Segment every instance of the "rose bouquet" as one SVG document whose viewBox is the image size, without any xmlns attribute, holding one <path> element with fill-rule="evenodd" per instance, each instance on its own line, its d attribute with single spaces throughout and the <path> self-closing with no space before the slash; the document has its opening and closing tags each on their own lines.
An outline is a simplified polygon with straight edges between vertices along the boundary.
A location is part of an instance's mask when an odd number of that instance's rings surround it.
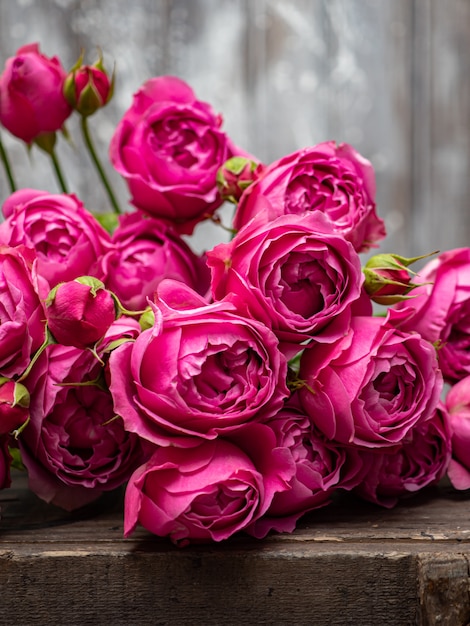
<svg viewBox="0 0 470 626">
<path fill-rule="evenodd" d="M 0 487 L 8 488 L 12 463 L 26 468 L 30 487 L 40 498 L 69 510 L 94 502 L 104 492 L 125 484 L 124 533 L 130 536 L 137 524 L 182 546 L 194 541 L 221 541 L 240 531 L 262 539 L 269 531 L 292 532 L 303 514 L 326 505 L 343 489 L 386 508 L 447 475 L 456 489 L 470 489 L 470 358 L 470 249 L 453 250 L 433 258 L 417 276 L 408 267 L 420 259 L 380 253 L 363 262 L 359 255 L 372 250 L 385 236 L 385 225 L 376 212 L 374 167 L 351 146 L 330 141 L 299 150 L 267 165 L 237 147 L 222 129 L 222 119 L 180 79 L 168 76 L 150 79 L 139 89 L 115 130 L 109 149 L 110 162 L 127 183 L 131 205 L 122 212 L 94 146 L 87 120 L 112 97 L 114 82 L 100 60 L 85 66 L 82 56 L 68 74 L 57 58 L 46 58 L 34 44 L 22 47 L 6 64 L 0 79 L 0 125 L 28 145 L 49 155 L 62 192 L 17 188 L 6 150 L 0 140 L 0 155 L 11 192 L 3 205 L 0 235 Z M 85 143 L 109 199 L 109 213 L 96 215 L 68 189 L 54 146 L 70 114 L 79 115 Z M 222 221 L 217 211 L 226 200 L 235 204 L 231 238 L 198 255 L 191 248 L 191 233 L 203 220 Z"/>
</svg>

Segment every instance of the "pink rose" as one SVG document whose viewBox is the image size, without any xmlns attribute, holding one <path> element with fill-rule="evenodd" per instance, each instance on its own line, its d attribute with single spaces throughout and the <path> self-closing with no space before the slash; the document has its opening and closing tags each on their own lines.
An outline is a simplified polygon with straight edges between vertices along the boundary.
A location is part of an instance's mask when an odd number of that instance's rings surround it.
<svg viewBox="0 0 470 626">
<path fill-rule="evenodd" d="M 56 194 L 30 189 L 23 189 L 12 194 L 5 202 L 2 209 L 6 219 L 0 226 L 0 242 L 13 246 L 21 244 L 35 249 L 38 260 L 38 272 L 48 283 L 48 290 L 40 295 L 46 298 L 49 290 L 60 282 L 72 280 L 82 275 L 97 275 L 98 271 L 98 259 L 111 248 L 110 236 L 74 195 Z"/>
<path fill-rule="evenodd" d="M 15 56 L 7 59 L 4 71 L 0 78 L 0 123 L 14 135 L 29 144 L 42 133 L 54 132 L 60 129 L 71 113 L 72 109 L 66 100 L 62 92 L 66 73 L 57 57 L 48 58 L 39 52 L 39 47 L 36 42 L 22 47 L 17 51 Z"/>
<path fill-rule="evenodd" d="M 30 421 L 19 439 L 22 460 L 28 471 L 30 489 L 43 499 L 68 510 L 72 510 L 95 500 L 102 492 L 111 490 L 123 484 L 135 469 L 144 460 L 140 443 L 136 436 L 125 431 L 122 420 L 116 418 L 110 394 L 101 384 L 80 384 L 86 382 L 97 381 L 101 366 L 90 351 L 55 344 L 50 346 L 42 353 L 25 382 L 31 394 Z"/>
<path fill-rule="evenodd" d="M 288 489 L 288 482 L 294 470 L 292 459 L 285 449 L 276 448 L 274 433 L 266 425 L 252 424 L 244 427 L 228 440 L 220 438 L 186 449 L 175 447 L 159 448 L 145 465 L 136 470 L 128 484 L 125 498 L 124 531 L 126 536 L 130 536 L 138 522 L 156 535 L 170 537 L 173 542 L 183 546 L 194 541 L 221 541 L 248 527 L 265 513 L 275 494 Z"/>
<path fill-rule="evenodd" d="M 350 321 L 352 304 L 360 298 L 363 279 L 360 260 L 351 244 L 333 230 L 327 219 L 318 212 L 301 215 L 283 215 L 265 223 L 255 220 L 244 228 L 227 244 L 220 244 L 206 254 L 212 273 L 212 291 L 215 299 L 220 299 L 230 293 L 236 293 L 246 305 L 252 316 L 271 327 L 281 342 L 281 348 L 289 357 L 299 351 L 303 342 L 313 339 L 323 342 L 331 342 L 347 332 Z"/>
<path fill-rule="evenodd" d="M 0 376 L 10 377 L 23 373 L 30 361 L 31 356 L 45 340 L 45 316 L 43 307 L 39 297 L 36 270 L 36 258 L 34 251 L 23 246 L 13 247 L 5 246 L 0 244 Z"/>
<path fill-rule="evenodd" d="M 305 351 L 301 359 L 299 379 L 307 383 L 299 391 L 302 404 L 314 423 L 328 438 L 347 444 L 353 444 L 369 447 L 386 447 L 401 443 L 415 425 L 431 417 L 435 412 L 442 388 L 442 377 L 438 366 L 435 348 L 418 334 L 403 332 L 396 329 L 388 318 L 358 316 L 353 318 L 349 334 L 334 344 L 319 344 Z"/>
<path fill-rule="evenodd" d="M 165 278 L 180 280 L 203 295 L 209 290 L 209 271 L 203 259 L 197 256 L 177 233 L 160 220 L 145 217 L 140 211 L 122 215 L 112 238 L 114 248 L 101 260 L 106 286 L 115 293 L 125 308 L 132 310 L 146 309 L 148 297 L 152 299 L 159 283 Z"/>
<path fill-rule="evenodd" d="M 289 481 L 290 489 L 275 494 L 271 504 L 265 514 L 255 522 L 249 532 L 258 538 L 263 538 L 271 529 L 280 532 L 293 532 L 299 518 L 307 512 L 330 504 L 332 495 L 338 488 L 351 489 L 359 482 L 363 465 L 358 451 L 353 449 L 347 453 L 344 447 L 334 442 L 329 442 L 317 430 L 310 419 L 293 398 L 278 414 L 265 422 L 276 434 L 276 447 L 289 449 L 295 463 L 295 474 Z"/>
<path fill-rule="evenodd" d="M 442 408 L 435 412 L 434 416 L 417 424 L 398 445 L 390 448 L 368 449 L 362 452 L 364 464 L 369 468 L 360 484 L 355 490 L 362 498 L 388 508 L 395 506 L 401 497 L 413 494 L 427 486 L 435 484 L 444 476 L 450 460 L 451 450 L 451 437 L 446 415 Z"/>
<path fill-rule="evenodd" d="M 447 251 L 428 263 L 419 273 L 419 283 L 425 283 L 413 290 L 411 300 L 399 304 L 395 307 L 407 312 L 406 320 L 401 324 L 401 328 L 418 332 L 429 341 L 437 345 L 439 362 L 445 380 L 451 383 L 458 381 L 470 374 L 470 248 L 461 248 Z"/>
<path fill-rule="evenodd" d="M 279 351 L 277 340 L 271 331 L 260 322 L 239 315 L 230 300 L 209 304 L 200 296 L 181 283 L 168 280 L 162 282 L 158 291 L 159 307 L 155 307 L 155 325 L 141 333 L 134 342 L 125 343 L 112 352 L 109 361 L 111 381 L 110 388 L 113 395 L 116 413 L 123 418 L 126 429 L 160 445 L 193 445 L 188 437 L 210 439 L 239 427 L 243 424 L 276 414 L 288 394 L 286 383 L 287 362 Z"/>
<path fill-rule="evenodd" d="M 254 217 L 269 222 L 280 215 L 289 214 L 302 215 L 306 212 L 320 212 L 325 214 L 337 230 L 347 238 L 359 253 L 367 250 L 385 237 L 385 229 L 383 221 L 376 215 L 375 202 L 375 176 L 371 163 L 346 143 L 338 145 L 331 140 L 316 146 L 302 149 L 277 161 L 266 167 L 259 180 L 252 184 L 242 196 L 236 211 L 234 227 L 239 230 Z"/>
<path fill-rule="evenodd" d="M 212 213 L 222 202 L 216 186 L 217 169 L 235 152 L 228 138 L 221 130 L 222 118 L 214 113 L 209 104 L 197 100 L 193 91 L 184 81 L 171 76 L 163 76 L 147 81 L 134 96 L 132 104 L 117 127 L 110 146 L 110 159 L 117 171 L 125 178 L 132 196 L 132 202 L 136 207 L 153 216 L 165 219 L 175 224 L 181 232 L 190 233 L 196 224 Z"/>
<path fill-rule="evenodd" d="M 60 283 L 51 291 L 46 301 L 46 313 L 48 328 L 57 342 L 66 345 L 81 348 L 92 347 L 102 338 L 116 318 L 117 313 L 115 299 L 111 293 L 105 289 L 103 283 L 91 277 L 80 277 L 72 281 Z"/>
<path fill-rule="evenodd" d="M 470 376 L 467 376 L 452 387 L 447 394 L 445 402 L 448 413 L 448 418 L 452 433 L 452 458 L 448 470 L 448 476 L 454 488 L 461 490 L 465 490 L 470 488 Z"/>
</svg>

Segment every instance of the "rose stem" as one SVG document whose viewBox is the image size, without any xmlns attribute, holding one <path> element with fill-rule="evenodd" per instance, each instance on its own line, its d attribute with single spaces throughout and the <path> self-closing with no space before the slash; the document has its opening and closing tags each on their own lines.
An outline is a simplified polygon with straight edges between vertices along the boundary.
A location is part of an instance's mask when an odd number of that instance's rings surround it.
<svg viewBox="0 0 470 626">
<path fill-rule="evenodd" d="M 107 193 L 115 214 L 120 214 L 121 211 L 113 191 L 104 171 L 93 144 L 90 133 L 86 116 L 81 116 L 81 126 L 84 139 L 93 162 L 96 168 Z"/>
<path fill-rule="evenodd" d="M 8 157 L 2 141 L 0 136 L 0 157 L 3 163 L 4 167 L 8 180 L 11 192 L 11 193 L 15 192 L 17 188 L 14 180 L 11 166 Z"/>
<path fill-rule="evenodd" d="M 49 152 L 53 166 L 60 188 L 63 193 L 68 193 L 68 189 L 58 160 L 54 149 L 51 149 Z"/>
</svg>

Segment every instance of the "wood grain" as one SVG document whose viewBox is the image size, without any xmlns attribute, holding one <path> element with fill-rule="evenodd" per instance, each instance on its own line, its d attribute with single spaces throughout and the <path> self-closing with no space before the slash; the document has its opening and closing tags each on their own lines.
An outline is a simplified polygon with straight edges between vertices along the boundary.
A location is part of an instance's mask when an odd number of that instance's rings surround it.
<svg viewBox="0 0 470 626">
<path fill-rule="evenodd" d="M 131 539 L 122 539 L 122 494 L 108 494 L 98 505 L 69 515 L 43 503 L 25 489 L 24 480 L 17 481 L 11 490 L 1 492 L 3 516 L 0 526 L 0 584 L 2 591 L 1 624 L 14 623 L 20 606 L 22 623 L 33 624 L 203 624 L 349 624 L 356 625 L 467 624 L 470 619 L 468 560 L 470 556 L 469 494 L 455 492 L 446 485 L 426 491 L 389 512 L 346 495 L 327 508 L 308 514 L 293 534 L 271 535 L 261 542 L 241 535 L 220 544 L 179 549 L 139 527 Z"/>
</svg>

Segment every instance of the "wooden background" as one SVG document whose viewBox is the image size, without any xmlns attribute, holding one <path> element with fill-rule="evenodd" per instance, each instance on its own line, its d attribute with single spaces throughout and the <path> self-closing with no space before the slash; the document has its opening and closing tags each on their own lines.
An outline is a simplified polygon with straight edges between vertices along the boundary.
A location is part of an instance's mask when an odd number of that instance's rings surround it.
<svg viewBox="0 0 470 626">
<path fill-rule="evenodd" d="M 132 94 L 145 79 L 158 74 L 173 73 L 190 82 L 200 99 L 208 101 L 225 116 L 225 128 L 237 143 L 267 162 L 305 146 L 329 139 L 349 142 L 374 163 L 377 175 L 379 212 L 386 220 L 389 236 L 381 249 L 412 255 L 469 244 L 470 102 L 470 0 L 132 0 L 0 0 L 0 65 L 23 44 L 38 40 L 45 55 L 57 54 L 69 69 L 84 46 L 89 63 L 95 60 L 96 45 L 102 48 L 108 68 L 116 62 L 117 80 L 115 100 L 90 121 L 104 159 L 113 128 L 130 103 Z M 59 155 L 67 164 L 69 184 L 90 209 L 106 209 L 106 200 L 83 151 L 75 121 L 68 123 L 76 148 L 60 141 Z M 34 149 L 28 157 L 23 146 L 4 132 L 2 136 L 14 161 L 19 184 L 57 190 L 44 156 Z M 210 247 L 220 235 L 211 228 L 198 229 L 196 247 Z M 0 170 L 0 202 L 8 195 L 6 180 Z M 126 197 L 126 188 L 110 169 L 119 193 Z"/>
</svg>

